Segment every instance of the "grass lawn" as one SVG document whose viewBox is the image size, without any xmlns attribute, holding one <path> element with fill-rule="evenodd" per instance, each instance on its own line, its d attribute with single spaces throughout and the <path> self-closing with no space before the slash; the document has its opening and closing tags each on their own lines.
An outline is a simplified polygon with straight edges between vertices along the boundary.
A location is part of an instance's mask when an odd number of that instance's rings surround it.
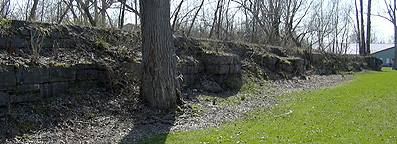
<svg viewBox="0 0 397 144">
<path fill-rule="evenodd" d="M 159 141 L 169 143 L 273 143 L 303 143 L 307 142 L 344 143 L 397 143 L 397 72 L 393 71 L 389 68 L 384 68 L 382 72 L 364 73 L 354 74 L 358 78 L 343 85 L 312 91 L 305 91 L 288 94 L 280 97 L 281 100 L 278 105 L 253 112 L 250 116 L 240 119 L 218 128 L 210 128 L 203 130 L 199 130 L 184 132 L 170 133 L 166 135 L 161 135 L 144 141 L 143 143 L 155 143 Z"/>
</svg>

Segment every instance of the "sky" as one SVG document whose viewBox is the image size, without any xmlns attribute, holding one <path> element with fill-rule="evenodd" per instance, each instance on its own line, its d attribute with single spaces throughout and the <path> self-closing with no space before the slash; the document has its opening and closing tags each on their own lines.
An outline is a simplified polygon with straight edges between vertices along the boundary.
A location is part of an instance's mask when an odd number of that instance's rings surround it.
<svg viewBox="0 0 397 144">
<path fill-rule="evenodd" d="M 393 24 L 389 21 L 385 19 L 378 16 L 372 16 L 371 18 L 372 20 L 371 25 L 374 31 L 373 31 L 377 36 L 379 39 L 383 39 L 386 43 L 389 42 L 393 42 L 392 39 L 394 35 L 394 29 Z M 377 14 L 382 15 L 388 16 L 385 12 L 386 8 L 384 0 L 375 0 L 371 1 L 373 2 L 372 14 L 377 15 Z"/>
</svg>

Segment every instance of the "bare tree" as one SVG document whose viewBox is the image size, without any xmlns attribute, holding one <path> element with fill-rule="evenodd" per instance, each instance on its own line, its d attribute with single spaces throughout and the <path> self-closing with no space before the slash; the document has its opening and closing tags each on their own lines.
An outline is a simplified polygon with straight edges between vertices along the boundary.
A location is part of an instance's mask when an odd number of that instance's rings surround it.
<svg viewBox="0 0 397 144">
<path fill-rule="evenodd" d="M 177 8 L 174 13 L 173 16 L 174 19 L 172 25 L 172 31 L 173 31 L 177 30 L 175 29 L 175 25 L 178 25 L 176 24 L 178 19 L 179 13 L 181 9 L 182 5 L 184 1 L 185 0 L 181 0 L 181 1 L 177 7 Z"/>
<path fill-rule="evenodd" d="M 299 14 L 298 12 L 304 7 L 304 0 L 287 0 L 286 3 L 286 9 L 284 15 L 283 14 L 284 20 L 284 25 L 285 23 L 284 30 L 284 36 L 285 34 L 284 43 L 285 47 L 290 40 L 297 46 L 300 47 L 302 46 L 302 41 L 306 34 L 306 32 L 302 31 L 300 32 L 302 33 L 298 34 L 297 29 L 298 27 L 308 15 L 310 8 L 313 3 L 313 1 L 309 2 L 306 8 L 304 10 L 303 8 L 303 13 Z"/>
<path fill-rule="evenodd" d="M 395 46 L 394 45 L 395 52 L 394 57 L 395 55 L 393 62 L 394 60 L 393 70 L 397 70 L 397 45 L 396 47 L 397 41 L 397 30 L 396 13 L 397 11 L 396 0 L 388 0 L 390 1 L 384 0 L 384 3 L 386 7 L 387 15 L 389 16 L 385 16 L 378 13 L 378 14 L 374 16 L 378 16 L 387 20 L 393 24 L 394 28 L 394 36 L 393 38 Z"/>
<path fill-rule="evenodd" d="M 397 70 L 397 45 L 396 47 L 397 41 L 397 30 L 396 15 L 397 9 L 396 4 L 396 0 L 393 0 L 393 4 L 390 0 L 389 3 L 385 0 L 385 4 L 387 8 L 387 13 L 388 11 L 389 18 L 382 16 L 380 17 L 386 18 L 388 20 L 392 23 L 393 23 L 394 29 L 394 42 L 395 46 L 394 47 L 395 51 L 394 64 L 393 69 L 396 70 Z"/>
<path fill-rule="evenodd" d="M 367 43 L 366 41 L 365 55 L 368 56 L 370 55 L 370 51 L 371 47 L 370 49 L 371 39 L 371 1 L 373 0 L 368 0 L 368 7 L 367 22 L 367 39 L 366 37 Z"/>
<path fill-rule="evenodd" d="M 217 4 L 214 14 L 214 18 L 212 24 L 212 25 L 208 38 L 211 38 L 215 30 L 218 30 L 215 28 L 219 27 L 220 24 L 218 23 L 222 20 L 217 20 L 221 18 L 217 17 L 219 16 L 223 13 L 221 11 L 222 5 L 224 0 L 218 0 L 217 3 Z"/>
<path fill-rule="evenodd" d="M 81 0 L 76 0 L 79 6 L 82 11 L 82 14 L 86 17 L 87 17 L 89 22 L 91 25 L 92 26 L 97 26 L 97 21 L 96 17 L 97 19 L 96 13 L 93 18 L 92 15 L 91 15 L 89 7 L 90 7 L 90 1 L 86 1 L 84 2 Z M 92 3 L 95 5 L 96 5 L 96 2 Z"/>
<path fill-rule="evenodd" d="M 355 0 L 355 8 L 356 14 L 357 30 L 357 41 L 359 44 L 359 53 L 361 56 L 361 51 L 363 46 L 362 43 L 360 27 L 361 27 L 359 16 L 360 14 L 358 10 L 357 1 L 358 0 Z"/>
<path fill-rule="evenodd" d="M 134 13 L 136 15 L 135 19 L 136 18 L 135 20 L 137 21 L 138 17 L 140 17 L 140 13 L 137 8 L 138 2 L 138 0 L 134 0 L 134 6 L 128 5 L 126 1 L 127 0 L 117 0 L 120 2 L 127 8 L 126 10 Z"/>
<path fill-rule="evenodd" d="M 199 7 L 194 16 L 190 26 L 186 35 L 188 36 L 186 37 L 189 37 L 192 29 L 196 20 L 197 17 L 204 4 L 205 0 L 202 0 L 202 1 Z"/>
<path fill-rule="evenodd" d="M 127 0 L 121 0 L 122 2 L 121 3 L 119 15 L 119 28 L 122 29 L 124 24 L 125 15 L 126 3 L 125 5 L 126 1 Z"/>
<path fill-rule="evenodd" d="M 363 5 L 363 0 L 360 0 L 360 18 L 361 20 L 360 25 L 361 31 L 360 29 L 361 43 L 362 48 L 361 46 L 360 48 L 360 52 L 359 50 L 360 55 L 365 55 L 366 43 L 365 45 L 366 41 L 365 37 L 364 24 L 364 16 L 363 12 L 364 14 L 363 10 L 364 12 Z"/>
<path fill-rule="evenodd" d="M 11 13 L 10 4 L 10 0 L 1 0 L 0 7 L 0 18 L 4 18 L 7 19 L 9 14 Z"/>
<path fill-rule="evenodd" d="M 62 23 L 63 20 L 68 13 L 71 8 L 72 10 L 72 1 L 74 0 L 70 0 L 70 4 L 68 4 L 65 0 L 62 2 L 59 2 L 61 6 L 63 2 L 64 4 L 65 3 L 66 4 L 66 8 L 65 9 L 60 15 L 57 20 L 58 25 L 59 24 Z"/>
<path fill-rule="evenodd" d="M 34 0 L 34 2 L 30 12 L 30 17 L 29 15 L 28 21 L 35 21 L 36 19 L 36 11 L 38 3 L 38 0 Z"/>
<path fill-rule="evenodd" d="M 177 96 L 176 71 L 176 60 L 172 37 L 172 32 L 170 22 L 170 0 L 140 0 L 142 31 L 142 52 L 143 56 L 142 60 L 143 68 L 142 78 L 141 95 L 144 101 L 148 102 L 151 107 L 162 109 L 170 109 L 176 105 Z"/>
<path fill-rule="evenodd" d="M 108 18 L 110 26 L 111 24 L 112 26 L 112 22 L 110 17 L 107 12 L 108 8 L 109 8 L 113 5 L 114 1 L 112 0 L 101 0 L 101 7 L 99 8 L 101 17 L 100 23 L 101 25 L 101 27 L 105 27 L 106 25 L 106 18 Z"/>
</svg>

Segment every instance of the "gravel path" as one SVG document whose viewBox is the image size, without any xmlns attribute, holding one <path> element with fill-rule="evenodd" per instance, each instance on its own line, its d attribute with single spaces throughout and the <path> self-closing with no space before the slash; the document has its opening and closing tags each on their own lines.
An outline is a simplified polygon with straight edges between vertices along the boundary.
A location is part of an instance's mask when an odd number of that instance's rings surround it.
<svg viewBox="0 0 397 144">
<path fill-rule="evenodd" d="M 0 109 L 0 143 L 103 143 L 107 142 L 112 143 L 129 142 L 162 133 L 199 129 L 223 125 L 239 117 L 243 117 L 249 114 L 249 110 L 260 109 L 273 105 L 277 102 L 277 96 L 283 94 L 301 90 L 311 90 L 329 86 L 334 86 L 353 79 L 353 76 L 343 76 L 339 75 L 321 76 L 315 75 L 309 77 L 305 80 L 297 79 L 276 81 L 264 83 L 261 88 L 255 88 L 249 89 L 249 92 L 237 92 L 229 91 L 218 94 L 205 93 L 195 89 L 190 89 L 183 93 L 185 104 L 181 105 L 176 111 L 170 112 L 164 112 L 152 110 L 141 104 L 136 104 L 136 96 L 115 96 L 100 89 L 95 89 L 84 92 L 76 92 L 67 96 L 55 99 L 48 99 L 42 102 L 14 105 L 11 109 L 11 114 L 6 116 L 7 108 Z"/>
</svg>

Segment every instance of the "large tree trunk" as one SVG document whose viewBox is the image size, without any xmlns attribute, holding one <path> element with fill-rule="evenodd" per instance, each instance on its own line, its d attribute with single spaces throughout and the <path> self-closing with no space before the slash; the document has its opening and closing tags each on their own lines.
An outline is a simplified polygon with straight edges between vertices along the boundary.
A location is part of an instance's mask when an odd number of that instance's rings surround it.
<svg viewBox="0 0 397 144">
<path fill-rule="evenodd" d="M 371 18 L 370 20 L 371 16 L 371 0 L 368 0 L 368 7 L 367 22 L 367 36 L 366 40 L 367 38 L 366 47 L 366 56 L 369 56 L 370 55 L 370 51 L 371 37 Z"/>
<path fill-rule="evenodd" d="M 101 18 L 101 27 L 104 28 L 106 24 L 106 10 L 108 6 L 106 2 L 106 0 L 102 0 L 102 2 L 101 6 L 102 6 L 100 10 Z"/>
<path fill-rule="evenodd" d="M 397 44 L 396 46 L 397 42 L 397 28 L 396 13 L 397 8 L 396 5 L 396 0 L 394 0 L 393 7 L 394 8 L 392 12 L 393 12 L 391 16 L 390 14 L 394 27 L 394 41 L 395 47 L 394 45 L 395 53 L 394 62 L 393 69 L 396 70 L 397 70 Z"/>
<path fill-rule="evenodd" d="M 121 4 L 120 10 L 119 21 L 119 28 L 122 29 L 123 29 L 124 23 L 125 14 L 126 4 L 126 0 L 120 0 L 122 1 Z"/>
<path fill-rule="evenodd" d="M 135 13 L 135 24 L 138 25 L 138 17 L 139 17 L 141 16 L 137 13 Z M 134 4 L 135 10 L 138 10 L 138 0 L 134 0 Z"/>
<path fill-rule="evenodd" d="M 89 3 L 86 2 L 90 2 L 89 1 L 85 1 L 86 3 L 85 3 L 81 0 L 76 0 L 76 1 L 80 6 L 82 10 L 80 10 L 84 13 L 82 15 L 86 16 L 88 19 L 92 27 L 93 26 L 95 27 L 97 24 L 97 12 L 95 12 L 95 19 L 91 16 L 90 11 L 88 5 L 89 7 Z M 95 8 L 96 9 L 97 9 L 96 2 L 94 2 Z M 71 5 L 73 5 L 72 1 L 71 0 Z M 73 12 L 73 9 L 72 10 Z"/>
<path fill-rule="evenodd" d="M 394 50 L 395 50 L 394 63 L 393 69 L 396 70 L 397 70 L 397 44 L 396 46 L 397 40 L 397 26 L 395 22 L 394 24 L 394 45 L 395 43 Z"/>
<path fill-rule="evenodd" d="M 361 56 L 361 50 L 362 46 L 361 39 L 360 24 L 359 14 L 357 6 L 357 0 L 355 0 L 355 7 L 356 13 L 357 27 L 357 41 L 359 45 L 359 53 Z"/>
<path fill-rule="evenodd" d="M 364 47 L 366 47 L 365 42 L 366 44 L 365 38 L 364 23 L 363 8 L 363 0 L 360 0 L 360 7 L 361 13 L 360 11 L 361 16 L 360 14 L 361 20 L 361 44 L 362 42 L 361 46 L 363 47 L 360 47 L 360 55 L 365 55 L 366 48 Z"/>
<path fill-rule="evenodd" d="M 144 101 L 148 103 L 152 108 L 169 109 L 175 106 L 177 98 L 176 81 L 175 77 L 176 73 L 176 59 L 170 23 L 170 0 L 140 0 L 142 29 L 142 50 L 143 58 L 142 60 L 143 68 L 141 90 L 141 95 Z"/>
</svg>

